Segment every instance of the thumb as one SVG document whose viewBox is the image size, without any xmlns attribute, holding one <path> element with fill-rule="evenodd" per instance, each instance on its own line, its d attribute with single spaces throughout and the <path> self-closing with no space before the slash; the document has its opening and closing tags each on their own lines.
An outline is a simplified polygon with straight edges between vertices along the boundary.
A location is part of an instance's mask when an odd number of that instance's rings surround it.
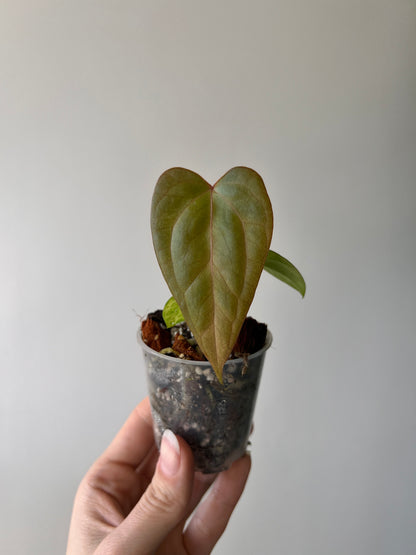
<svg viewBox="0 0 416 555">
<path fill-rule="evenodd" d="M 155 551 L 169 533 L 185 516 L 192 492 L 194 472 L 193 466 L 194 462 L 190 448 L 182 438 L 176 436 L 169 430 L 165 430 L 161 442 L 160 455 L 152 481 L 139 501 L 128 516 L 101 544 L 98 553 L 107 553 L 128 555 L 150 553 Z"/>
</svg>

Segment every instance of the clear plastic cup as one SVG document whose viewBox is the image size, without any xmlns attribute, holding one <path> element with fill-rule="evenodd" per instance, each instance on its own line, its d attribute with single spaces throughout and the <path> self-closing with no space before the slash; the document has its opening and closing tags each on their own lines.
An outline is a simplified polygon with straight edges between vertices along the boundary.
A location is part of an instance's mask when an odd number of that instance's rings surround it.
<svg viewBox="0 0 416 555">
<path fill-rule="evenodd" d="M 264 347 L 248 357 L 228 360 L 224 365 L 223 384 L 219 382 L 210 363 L 185 360 L 161 354 L 144 344 L 139 330 L 138 340 L 143 350 L 147 374 L 147 380 L 156 442 L 159 447 L 162 434 L 168 428 L 185 439 L 193 451 L 195 462 L 195 469 L 207 473 L 215 473 L 226 469 L 246 452 L 265 354 L 272 342 L 272 334 L 268 331 Z"/>
</svg>

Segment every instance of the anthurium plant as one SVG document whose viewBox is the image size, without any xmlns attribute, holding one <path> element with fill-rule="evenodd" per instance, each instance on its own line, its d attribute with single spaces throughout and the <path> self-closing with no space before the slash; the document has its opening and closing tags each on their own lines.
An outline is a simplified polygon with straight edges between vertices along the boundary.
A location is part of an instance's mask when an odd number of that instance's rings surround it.
<svg viewBox="0 0 416 555">
<path fill-rule="evenodd" d="M 176 303 L 202 351 L 211 364 L 220 382 L 224 365 L 236 341 L 254 296 L 263 269 L 294 288 L 304 297 L 305 291 L 305 282 L 299 271 L 286 259 L 270 249 L 273 229 L 273 215 L 271 203 L 263 181 L 259 174 L 247 167 L 235 167 L 230 170 L 212 186 L 195 172 L 180 167 L 167 170 L 159 178 L 152 198 L 151 223 L 153 243 L 159 264 L 173 298 L 165 312 L 171 315 L 176 313 Z"/>
</svg>

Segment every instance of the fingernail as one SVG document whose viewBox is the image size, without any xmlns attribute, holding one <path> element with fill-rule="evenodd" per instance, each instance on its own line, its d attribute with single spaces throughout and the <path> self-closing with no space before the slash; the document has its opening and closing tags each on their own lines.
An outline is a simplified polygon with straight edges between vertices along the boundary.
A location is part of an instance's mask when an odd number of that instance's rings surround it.
<svg viewBox="0 0 416 555">
<path fill-rule="evenodd" d="M 179 468 L 180 460 L 180 447 L 177 439 L 172 430 L 166 429 L 163 434 L 161 443 L 160 454 L 160 465 L 163 472 L 164 473 L 171 476 L 175 475 Z"/>
</svg>

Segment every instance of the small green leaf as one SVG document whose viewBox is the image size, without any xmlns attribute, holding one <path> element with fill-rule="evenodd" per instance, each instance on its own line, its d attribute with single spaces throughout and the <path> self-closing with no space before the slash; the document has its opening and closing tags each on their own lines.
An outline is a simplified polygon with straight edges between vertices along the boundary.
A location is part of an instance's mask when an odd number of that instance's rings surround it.
<svg viewBox="0 0 416 555">
<path fill-rule="evenodd" d="M 179 306 L 173 296 L 166 303 L 163 309 L 162 313 L 163 319 L 167 328 L 169 328 L 181 323 L 185 320 Z"/>
<path fill-rule="evenodd" d="M 304 297 L 306 289 L 306 285 L 304 279 L 301 274 L 293 264 L 283 257 L 270 249 L 265 264 L 264 269 L 275 277 L 289 285 L 295 289 Z"/>
</svg>

